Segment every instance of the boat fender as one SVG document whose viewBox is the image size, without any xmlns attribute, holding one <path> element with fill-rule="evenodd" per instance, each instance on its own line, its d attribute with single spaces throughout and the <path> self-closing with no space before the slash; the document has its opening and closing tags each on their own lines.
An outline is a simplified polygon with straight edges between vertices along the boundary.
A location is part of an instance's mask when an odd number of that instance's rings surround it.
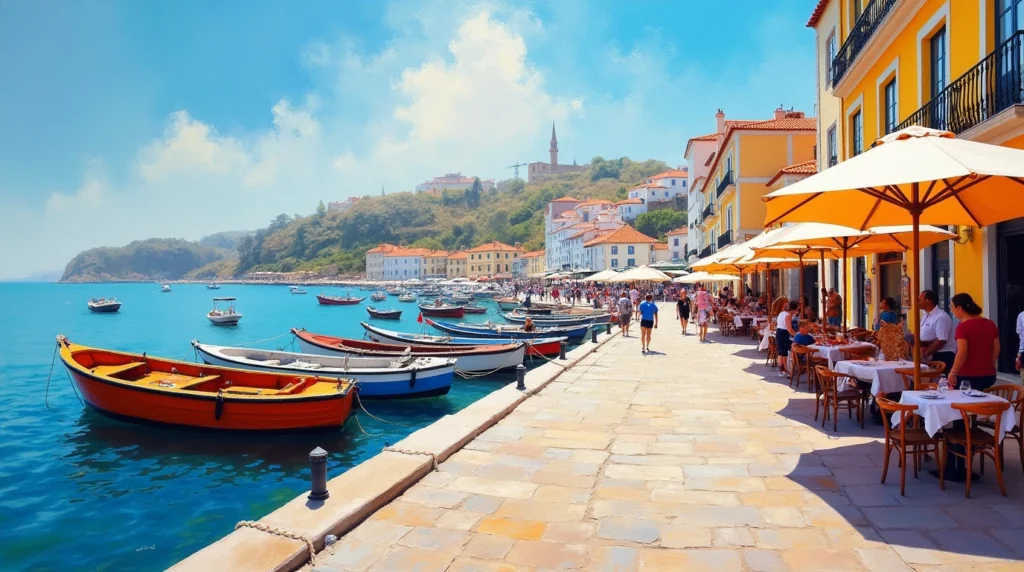
<svg viewBox="0 0 1024 572">
<path fill-rule="evenodd" d="M 219 421 L 223 415 L 224 405 L 224 398 L 223 393 L 219 392 L 217 395 L 215 403 L 215 420 Z"/>
<path fill-rule="evenodd" d="M 417 369 L 413 368 L 411 372 L 410 380 L 409 385 L 410 389 L 413 389 L 415 386 L 417 374 Z"/>
</svg>

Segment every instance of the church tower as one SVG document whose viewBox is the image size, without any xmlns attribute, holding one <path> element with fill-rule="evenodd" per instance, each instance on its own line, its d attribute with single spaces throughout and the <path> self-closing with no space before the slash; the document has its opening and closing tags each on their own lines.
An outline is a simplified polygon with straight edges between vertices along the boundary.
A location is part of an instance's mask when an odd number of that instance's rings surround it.
<svg viewBox="0 0 1024 572">
<path fill-rule="evenodd" d="M 552 167 L 556 167 L 558 164 L 558 152 L 557 139 L 555 131 L 555 125 L 553 121 L 552 126 L 552 133 L 550 143 L 550 147 L 549 151 L 550 155 L 550 163 Z"/>
</svg>

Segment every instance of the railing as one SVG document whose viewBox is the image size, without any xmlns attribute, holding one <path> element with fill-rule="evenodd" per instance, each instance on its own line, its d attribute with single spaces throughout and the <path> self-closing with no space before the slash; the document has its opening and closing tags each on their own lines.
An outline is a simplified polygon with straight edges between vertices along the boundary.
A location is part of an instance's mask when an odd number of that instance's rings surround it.
<svg viewBox="0 0 1024 572">
<path fill-rule="evenodd" d="M 720 249 L 728 245 L 732 242 L 732 230 L 728 230 L 720 235 L 717 240 L 717 245 L 719 249 Z"/>
<path fill-rule="evenodd" d="M 717 187 L 717 196 L 720 197 L 725 191 L 729 186 L 733 184 L 733 173 L 730 169 L 724 176 L 724 177 Z"/>
<path fill-rule="evenodd" d="M 709 202 L 703 210 L 702 215 L 702 221 L 714 216 L 715 213 L 714 204 Z"/>
<path fill-rule="evenodd" d="M 1024 31 L 1018 31 L 976 65 L 950 84 L 935 97 L 911 115 L 895 129 L 899 130 L 914 125 L 949 131 L 959 134 L 978 125 L 1011 106 L 1024 103 Z"/>
<path fill-rule="evenodd" d="M 832 167 L 838 164 L 838 160 L 837 156 L 834 155 L 829 158 L 828 163 L 828 167 Z"/>
<path fill-rule="evenodd" d="M 703 249 L 699 254 L 699 258 L 704 258 L 712 254 L 712 247 L 713 246 L 709 245 Z"/>
<path fill-rule="evenodd" d="M 892 9 L 901 0 L 872 0 L 854 24 L 848 36 L 839 50 L 832 63 L 832 86 L 836 85 L 850 68 L 857 57 Z"/>
</svg>

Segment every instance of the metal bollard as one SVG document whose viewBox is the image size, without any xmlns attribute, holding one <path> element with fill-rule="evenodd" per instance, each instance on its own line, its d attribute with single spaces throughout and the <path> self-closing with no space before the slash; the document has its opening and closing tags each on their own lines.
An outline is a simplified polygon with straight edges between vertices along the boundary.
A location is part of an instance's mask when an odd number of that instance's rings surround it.
<svg viewBox="0 0 1024 572">
<path fill-rule="evenodd" d="M 566 349 L 567 343 L 563 340 L 561 343 L 560 341 L 559 359 L 562 360 L 566 360 Z"/>
<path fill-rule="evenodd" d="M 596 329 L 591 329 L 591 333 L 592 343 L 597 343 L 598 341 L 598 333 Z"/>
<path fill-rule="evenodd" d="M 525 376 L 526 368 L 523 364 L 519 364 L 516 368 L 516 389 L 521 391 L 526 390 L 525 381 Z"/>
<path fill-rule="evenodd" d="M 606 325 L 606 334 L 611 334 L 611 331 L 612 327 L 610 322 L 607 322 Z"/>
<path fill-rule="evenodd" d="M 310 500 L 319 501 L 327 499 L 330 493 L 327 489 L 327 473 L 326 462 L 328 454 L 325 450 L 318 446 L 309 455 L 309 460 L 311 464 L 311 491 L 307 498 Z"/>
</svg>

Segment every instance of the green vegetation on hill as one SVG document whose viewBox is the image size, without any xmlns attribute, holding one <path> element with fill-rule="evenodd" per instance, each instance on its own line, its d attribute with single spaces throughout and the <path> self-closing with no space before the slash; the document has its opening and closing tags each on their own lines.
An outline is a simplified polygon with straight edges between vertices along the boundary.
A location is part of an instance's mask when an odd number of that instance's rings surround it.
<svg viewBox="0 0 1024 572">
<path fill-rule="evenodd" d="M 181 279 L 189 272 L 234 255 L 231 251 L 180 239 L 149 239 L 134 242 L 122 247 L 103 247 L 90 249 L 77 254 L 67 265 L 60 281 L 75 282 L 150 280 L 168 280 Z"/>
<path fill-rule="evenodd" d="M 327 213 L 321 204 L 314 215 L 302 217 L 277 216 L 269 226 L 239 240 L 237 275 L 255 271 L 273 271 L 282 272 L 314 270 L 330 274 L 355 274 L 363 272 L 365 251 L 382 242 L 425 248 L 452 250 L 497 240 L 510 244 L 521 243 L 528 251 L 544 248 L 543 224 L 545 206 L 553 199 L 568 195 L 579 199 L 594 198 L 620 200 L 626 197 L 628 189 L 669 167 L 661 161 L 634 162 L 626 157 L 609 161 L 597 156 L 586 171 L 564 174 L 527 186 L 520 180 L 502 182 L 496 189 L 484 192 L 478 182 L 465 191 L 445 191 L 439 194 L 402 192 L 380 197 L 365 197 L 344 213 Z"/>
</svg>

